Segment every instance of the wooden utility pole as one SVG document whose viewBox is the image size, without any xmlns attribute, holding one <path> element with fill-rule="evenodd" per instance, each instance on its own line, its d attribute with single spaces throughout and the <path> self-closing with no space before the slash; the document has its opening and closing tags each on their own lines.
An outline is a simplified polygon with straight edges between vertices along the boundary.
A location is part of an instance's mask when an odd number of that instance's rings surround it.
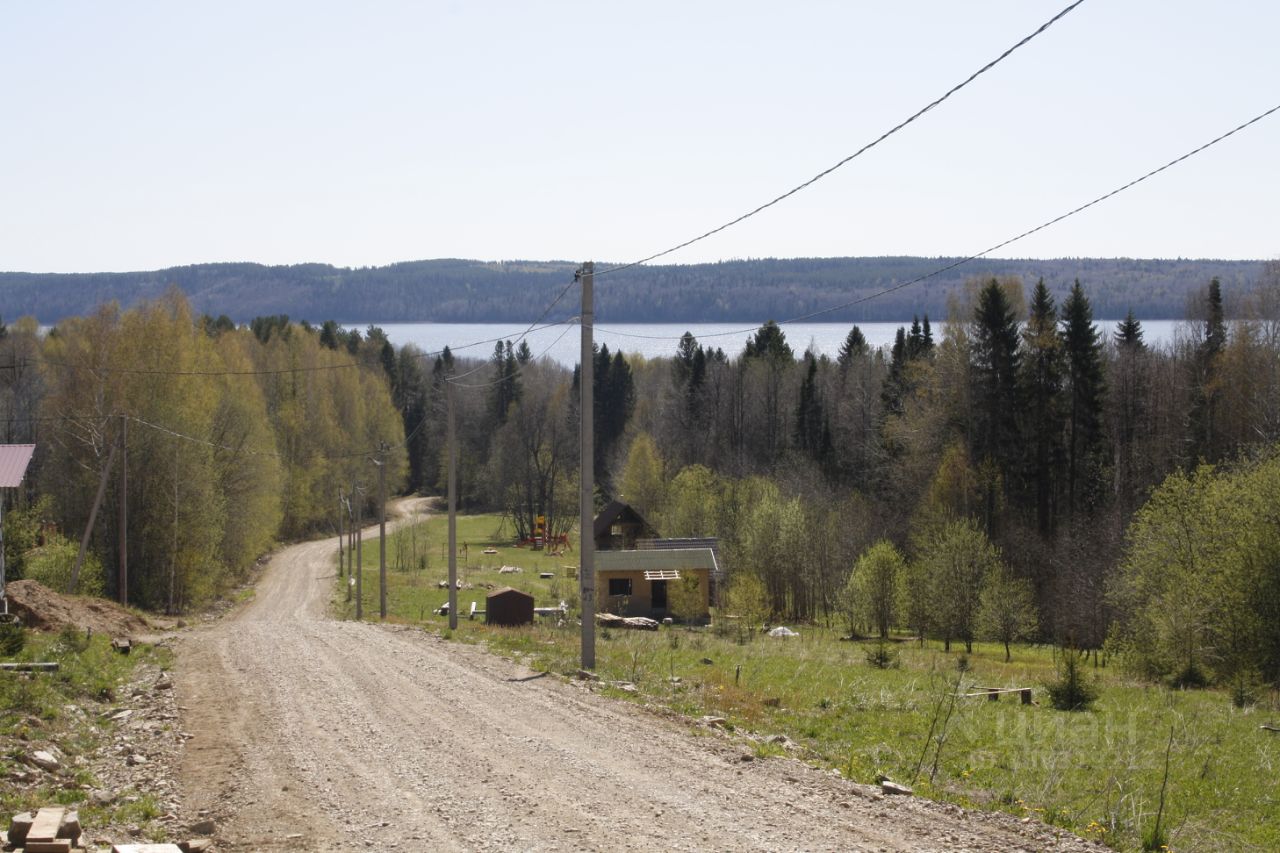
<svg viewBox="0 0 1280 853">
<path fill-rule="evenodd" d="M 456 470 L 457 462 L 453 386 L 450 378 L 446 376 L 446 386 L 448 462 L 447 484 L 448 498 L 448 612 L 450 629 L 457 629 L 457 546 L 456 523 Z"/>
<path fill-rule="evenodd" d="M 593 262 L 585 262 L 579 274 L 582 291 L 580 375 L 580 561 L 579 578 L 581 609 L 581 665 L 584 670 L 593 670 L 595 666 L 595 576 L 594 572 L 593 499 L 594 490 L 593 377 L 594 346 L 593 341 Z"/>
<path fill-rule="evenodd" d="M 128 524 L 128 491 L 127 416 L 122 416 L 121 439 L 121 454 L 122 458 L 120 482 L 119 515 L 119 546 L 118 585 L 118 599 L 121 604 L 128 604 L 128 566 L 127 562 L 128 548 L 127 534 Z"/>
<path fill-rule="evenodd" d="M 380 619 L 385 620 L 387 615 L 386 539 L 385 517 L 386 489 L 385 467 L 387 446 L 385 442 L 380 442 L 378 458 L 377 462 L 379 479 L 379 579 Z"/>
<path fill-rule="evenodd" d="M 79 577 L 88 545 L 100 506 L 102 502 L 118 447 L 114 442 L 110 448 L 107 460 L 103 468 L 101 478 L 83 535 L 76 561 L 73 568 L 69 584 L 68 593 L 73 594 L 77 593 Z M 2 560 L 2 552 L 0 552 L 0 560 Z"/>
<path fill-rule="evenodd" d="M 357 487 L 353 496 L 356 500 L 355 545 L 356 569 L 356 619 L 361 620 L 363 616 L 362 583 L 362 537 L 363 503 L 359 493 L 363 491 Z"/>
</svg>

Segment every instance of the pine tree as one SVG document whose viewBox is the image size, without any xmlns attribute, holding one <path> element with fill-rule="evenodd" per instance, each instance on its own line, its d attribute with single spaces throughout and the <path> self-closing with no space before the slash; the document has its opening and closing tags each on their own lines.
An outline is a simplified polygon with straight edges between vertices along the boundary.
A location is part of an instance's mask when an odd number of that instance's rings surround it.
<svg viewBox="0 0 1280 853">
<path fill-rule="evenodd" d="M 1068 365 L 1067 383 L 1069 396 L 1067 456 L 1068 476 L 1068 510 L 1074 512 L 1087 489 L 1082 488 L 1090 460 L 1101 454 L 1103 440 L 1102 417 L 1105 388 L 1102 357 L 1101 334 L 1093 322 L 1091 305 L 1077 279 L 1064 306 L 1064 320 L 1063 339 Z M 1139 341 L 1142 333 L 1139 327 L 1136 332 Z"/>
</svg>

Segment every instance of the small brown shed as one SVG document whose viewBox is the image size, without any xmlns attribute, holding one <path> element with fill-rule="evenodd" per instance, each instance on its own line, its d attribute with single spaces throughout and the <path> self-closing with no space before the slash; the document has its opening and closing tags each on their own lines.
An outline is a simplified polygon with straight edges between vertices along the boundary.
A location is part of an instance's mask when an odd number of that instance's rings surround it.
<svg viewBox="0 0 1280 853">
<path fill-rule="evenodd" d="M 486 597 L 486 624 L 513 626 L 532 623 L 534 616 L 534 597 L 527 593 L 508 587 L 503 587 L 489 592 Z"/>
</svg>

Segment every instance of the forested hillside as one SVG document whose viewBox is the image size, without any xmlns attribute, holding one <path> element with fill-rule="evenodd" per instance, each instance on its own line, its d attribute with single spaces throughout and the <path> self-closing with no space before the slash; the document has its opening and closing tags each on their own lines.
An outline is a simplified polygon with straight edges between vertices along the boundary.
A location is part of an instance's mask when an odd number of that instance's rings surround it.
<svg viewBox="0 0 1280 853">
<path fill-rule="evenodd" d="M 47 326 L 114 300 L 126 307 L 162 295 L 169 286 L 179 286 L 197 311 L 245 322 L 255 316 L 284 314 L 314 323 L 328 318 L 348 323 L 391 322 L 529 322 L 570 281 L 576 264 L 565 262 L 487 262 L 444 259 L 354 269 L 315 264 L 268 266 L 246 263 L 214 263 L 135 273 L 54 274 L 0 273 L 0 312 L 6 317 L 31 315 Z M 596 280 L 597 317 L 606 322 L 708 322 L 795 318 L 843 304 L 916 279 L 955 262 L 954 258 L 883 257 L 736 261 L 708 264 L 638 267 Z M 1094 309 L 1099 317 L 1121 317 L 1131 310 L 1141 319 L 1183 317 L 1188 295 L 1215 276 L 1230 293 L 1243 289 L 1258 277 L 1260 261 L 1102 259 L 979 260 L 866 303 L 821 315 L 827 321 L 896 321 L 917 314 L 944 317 L 947 299 L 969 277 L 1020 276 L 1029 281 L 1043 280 L 1060 300 L 1076 278 L 1088 285 Z"/>
</svg>

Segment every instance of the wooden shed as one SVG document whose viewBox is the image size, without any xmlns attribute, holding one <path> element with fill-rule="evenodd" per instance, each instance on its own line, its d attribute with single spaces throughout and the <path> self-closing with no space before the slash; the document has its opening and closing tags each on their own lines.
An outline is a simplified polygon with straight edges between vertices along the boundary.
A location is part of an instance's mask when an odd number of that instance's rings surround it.
<svg viewBox="0 0 1280 853">
<path fill-rule="evenodd" d="M 532 623 L 534 618 L 534 597 L 528 593 L 508 587 L 503 587 L 489 592 L 486 597 L 486 623 L 505 626 L 515 626 Z"/>
</svg>

